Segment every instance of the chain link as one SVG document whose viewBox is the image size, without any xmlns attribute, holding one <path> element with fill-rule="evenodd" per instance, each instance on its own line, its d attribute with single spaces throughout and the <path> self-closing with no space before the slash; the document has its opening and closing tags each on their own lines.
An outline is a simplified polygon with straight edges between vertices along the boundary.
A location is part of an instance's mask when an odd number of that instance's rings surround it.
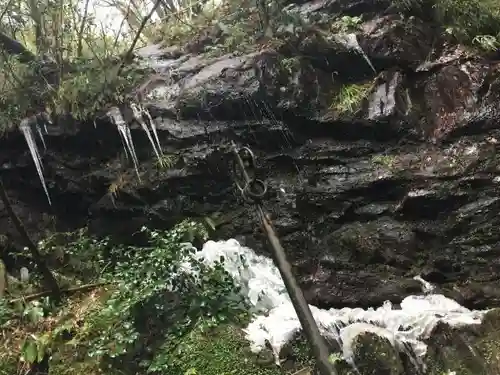
<svg viewBox="0 0 500 375">
<path fill-rule="evenodd" d="M 268 189 L 266 182 L 255 177 L 257 168 L 255 155 L 248 146 L 237 149 L 233 142 L 232 146 L 235 157 L 235 161 L 232 166 L 235 183 L 244 200 L 249 203 L 260 203 L 267 193 Z"/>
</svg>

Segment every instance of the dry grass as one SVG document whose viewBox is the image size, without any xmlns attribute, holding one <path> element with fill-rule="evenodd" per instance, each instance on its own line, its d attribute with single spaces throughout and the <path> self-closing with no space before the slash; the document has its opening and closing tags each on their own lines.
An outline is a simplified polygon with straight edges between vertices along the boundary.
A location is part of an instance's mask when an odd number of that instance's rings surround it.
<svg viewBox="0 0 500 375">
<path fill-rule="evenodd" d="M 27 319 L 13 319 L 0 328 L 0 374 L 17 375 L 25 374 L 30 366 L 22 360 L 22 347 L 27 338 L 46 342 L 47 349 L 57 361 L 62 364 L 59 371 L 50 371 L 56 374 L 60 374 L 62 368 L 74 370 L 72 363 L 76 358 L 75 354 L 78 344 L 76 337 L 66 342 L 61 339 L 61 333 L 66 332 L 78 331 L 80 337 L 87 317 L 101 308 L 103 301 L 109 293 L 104 287 L 86 293 L 72 296 L 65 302 L 65 308 L 55 314 L 42 318 L 35 322 L 31 322 Z M 86 371 L 89 375 L 94 373 Z"/>
</svg>

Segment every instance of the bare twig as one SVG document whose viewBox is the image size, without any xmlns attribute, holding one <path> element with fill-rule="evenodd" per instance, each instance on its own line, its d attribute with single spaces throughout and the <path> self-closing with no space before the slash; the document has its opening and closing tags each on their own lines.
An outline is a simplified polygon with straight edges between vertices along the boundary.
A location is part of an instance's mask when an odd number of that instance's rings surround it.
<svg viewBox="0 0 500 375">
<path fill-rule="evenodd" d="M 127 61 L 129 61 L 132 56 L 133 52 L 138 41 L 144 28 L 154 13 L 161 2 L 161 0 L 156 0 L 156 1 L 154 5 L 150 11 L 143 20 L 136 34 L 130 47 L 122 60 L 120 65 L 117 71 L 116 76 L 118 77 L 123 69 L 124 65 Z"/>
<path fill-rule="evenodd" d="M 15 0 L 8 0 L 10 1 L 6 4 L 5 8 L 0 15 L 0 22 L 8 11 L 9 11 L 10 7 L 14 1 Z"/>
<path fill-rule="evenodd" d="M 83 46 L 83 35 L 87 20 L 89 3 L 90 3 L 90 0 L 85 0 L 84 13 L 81 22 L 79 30 L 77 36 L 78 40 L 77 51 L 77 56 L 80 57 L 82 56 Z"/>
<path fill-rule="evenodd" d="M 65 295 L 72 294 L 79 292 L 84 292 L 104 286 L 111 285 L 114 283 L 108 282 L 102 282 L 98 283 L 88 284 L 77 287 L 65 289 L 60 290 L 60 293 Z M 13 304 L 19 302 L 29 302 L 37 299 L 43 297 L 51 295 L 53 293 L 50 291 L 45 291 L 37 293 L 17 298 L 9 301 L 9 303 Z"/>
<path fill-rule="evenodd" d="M 113 45 L 113 50 L 115 50 L 116 46 L 117 46 L 120 35 L 127 18 L 130 12 L 131 8 L 131 3 L 129 3 L 126 11 L 126 15 L 123 18 L 121 22 L 118 30 L 115 36 L 115 39 Z"/>
</svg>

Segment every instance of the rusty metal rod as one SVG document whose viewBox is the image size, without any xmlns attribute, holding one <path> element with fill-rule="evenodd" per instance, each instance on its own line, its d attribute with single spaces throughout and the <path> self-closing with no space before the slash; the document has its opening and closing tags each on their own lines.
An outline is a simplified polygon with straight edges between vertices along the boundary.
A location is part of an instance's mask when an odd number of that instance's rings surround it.
<svg viewBox="0 0 500 375">
<path fill-rule="evenodd" d="M 337 375 L 335 369 L 329 359 L 329 351 L 325 341 L 321 334 L 307 302 L 301 289 L 297 281 L 292 272 L 291 266 L 286 257 L 286 254 L 272 225 L 262 206 L 259 201 L 254 201 L 258 214 L 272 249 L 274 260 L 280 273 L 307 340 L 311 348 L 321 375 Z M 238 151 L 236 146 L 233 141 L 232 146 L 232 151 L 241 170 L 247 186 L 252 182 L 247 172 L 243 161 Z"/>
</svg>

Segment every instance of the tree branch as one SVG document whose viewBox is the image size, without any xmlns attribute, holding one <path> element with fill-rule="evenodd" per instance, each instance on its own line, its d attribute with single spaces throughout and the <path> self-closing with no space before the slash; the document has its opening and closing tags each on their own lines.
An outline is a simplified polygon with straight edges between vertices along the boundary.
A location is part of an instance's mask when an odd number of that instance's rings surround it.
<svg viewBox="0 0 500 375">
<path fill-rule="evenodd" d="M 56 300 L 60 300 L 61 294 L 57 281 L 47 265 L 38 249 L 29 236 L 24 226 L 19 218 L 14 211 L 11 205 L 2 181 L 0 176 L 0 197 L 9 216 L 12 222 L 21 236 L 30 252 L 33 259 L 39 271 L 42 275 L 46 287 L 54 297 Z"/>
<path fill-rule="evenodd" d="M 102 286 L 112 285 L 114 283 L 108 282 L 102 282 L 98 283 L 88 284 L 77 287 L 65 289 L 60 290 L 60 293 L 66 295 L 75 293 L 79 292 L 83 292 L 98 288 Z M 9 301 L 10 305 L 18 302 L 29 302 L 42 297 L 49 296 L 53 293 L 50 291 L 45 291 L 37 293 L 17 298 Z"/>
<path fill-rule="evenodd" d="M 150 12 L 148 14 L 143 20 L 129 49 L 122 60 L 117 72 L 116 76 L 119 76 L 126 62 L 129 61 L 132 56 L 133 52 L 138 41 L 145 26 L 157 9 L 161 2 L 161 0 L 156 0 L 156 1 Z"/>
<path fill-rule="evenodd" d="M 80 57 L 82 56 L 83 46 L 83 35 L 87 21 L 88 13 L 88 9 L 90 0 L 86 0 L 85 2 L 84 11 L 79 30 L 77 36 L 78 39 L 77 44 L 78 42 L 77 49 L 77 56 Z"/>
</svg>

